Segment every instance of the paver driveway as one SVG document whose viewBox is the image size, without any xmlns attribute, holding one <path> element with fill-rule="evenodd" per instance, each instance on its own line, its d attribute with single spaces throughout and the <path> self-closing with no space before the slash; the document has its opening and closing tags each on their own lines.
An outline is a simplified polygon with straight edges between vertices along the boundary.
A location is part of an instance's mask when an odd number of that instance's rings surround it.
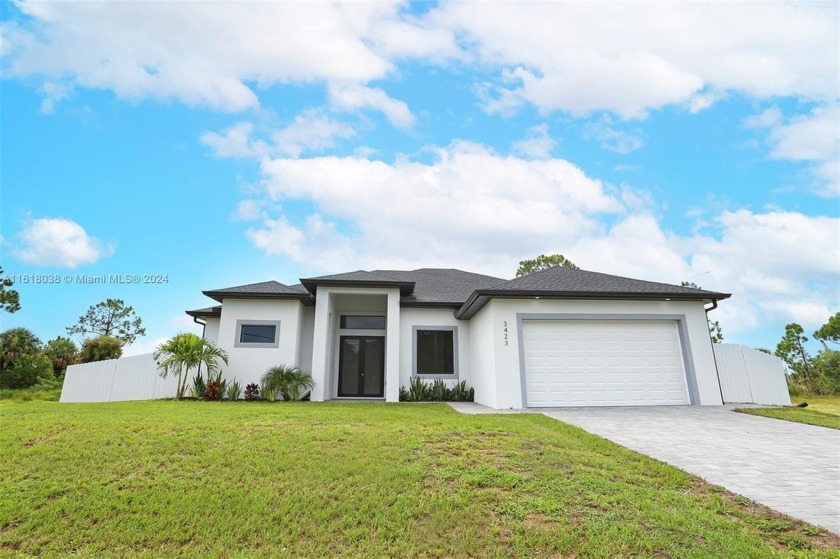
<svg viewBox="0 0 840 559">
<path fill-rule="evenodd" d="M 572 424 L 629 448 L 673 465 L 786 514 L 826 528 L 840 535 L 840 431 L 831 429 L 732 412 L 733 406 L 662 406 L 658 407 L 589 408 L 561 408 L 539 409 L 545 415 Z"/>
</svg>

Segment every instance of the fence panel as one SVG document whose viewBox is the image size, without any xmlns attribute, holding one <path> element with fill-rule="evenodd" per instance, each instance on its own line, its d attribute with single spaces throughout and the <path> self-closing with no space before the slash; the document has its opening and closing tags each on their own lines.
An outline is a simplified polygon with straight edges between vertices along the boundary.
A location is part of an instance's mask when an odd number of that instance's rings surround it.
<svg viewBox="0 0 840 559">
<path fill-rule="evenodd" d="M 751 403 L 769 405 L 791 405 L 787 386 L 784 362 L 779 358 L 742 345 L 734 344 L 713 344 L 724 403 Z"/>
</svg>

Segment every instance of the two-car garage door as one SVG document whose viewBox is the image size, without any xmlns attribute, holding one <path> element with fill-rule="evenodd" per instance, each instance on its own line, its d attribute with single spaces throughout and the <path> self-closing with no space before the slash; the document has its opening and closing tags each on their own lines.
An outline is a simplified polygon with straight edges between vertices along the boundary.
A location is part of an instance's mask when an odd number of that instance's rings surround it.
<svg viewBox="0 0 840 559">
<path fill-rule="evenodd" d="M 682 352 L 675 320 L 523 320 L 523 344 L 527 407 L 565 406 L 615 406 L 689 404 Z"/>
</svg>

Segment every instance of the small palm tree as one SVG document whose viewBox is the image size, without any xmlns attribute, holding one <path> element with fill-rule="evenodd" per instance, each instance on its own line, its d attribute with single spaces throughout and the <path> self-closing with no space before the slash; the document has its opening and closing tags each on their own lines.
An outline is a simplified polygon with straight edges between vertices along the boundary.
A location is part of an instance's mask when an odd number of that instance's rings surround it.
<svg viewBox="0 0 840 559">
<path fill-rule="evenodd" d="M 182 333 L 161 344 L 154 353 L 154 358 L 158 364 L 158 369 L 161 377 L 165 378 L 170 374 L 178 374 L 178 383 L 176 396 L 180 399 L 184 397 L 189 370 L 198 369 L 203 363 L 210 375 L 219 369 L 219 361 L 228 364 L 228 354 L 213 343 L 192 333 Z"/>
<path fill-rule="evenodd" d="M 298 368 L 284 365 L 269 368 L 262 377 L 263 393 L 267 390 L 277 392 L 278 390 L 285 401 L 296 400 L 300 398 L 301 390 L 310 389 L 315 385 L 311 375 L 302 371 Z"/>
</svg>

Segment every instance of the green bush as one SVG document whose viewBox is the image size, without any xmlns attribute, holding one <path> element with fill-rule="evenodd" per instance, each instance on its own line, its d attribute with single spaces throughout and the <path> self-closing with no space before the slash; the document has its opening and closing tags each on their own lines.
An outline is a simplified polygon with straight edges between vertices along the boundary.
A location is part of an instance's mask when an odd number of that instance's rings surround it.
<svg viewBox="0 0 840 559">
<path fill-rule="evenodd" d="M 466 381 L 461 381 L 457 383 L 452 387 L 448 387 L 445 381 L 441 379 L 436 379 L 430 384 L 425 382 L 417 376 L 410 379 L 409 388 L 400 387 L 399 396 L 400 401 L 474 401 L 474 389 L 467 388 Z"/>
<path fill-rule="evenodd" d="M 68 366 L 76 363 L 79 357 L 78 349 L 76 345 L 71 339 L 59 336 L 52 340 L 48 341 L 44 349 L 44 353 L 49 357 L 52 362 L 54 375 L 57 377 L 63 374 Z"/>
<path fill-rule="evenodd" d="M 235 381 L 230 382 L 227 388 L 225 395 L 229 401 L 236 401 L 240 398 L 242 391 L 242 387 L 238 381 L 234 380 Z"/>
<path fill-rule="evenodd" d="M 0 388 L 11 388 L 16 389 L 33 387 L 41 381 L 54 379 L 52 364 L 49 358 L 45 355 L 41 353 L 35 354 L 22 354 L 17 357 L 13 364 L 0 372 Z"/>
<path fill-rule="evenodd" d="M 310 374 L 306 373 L 295 367 L 291 367 L 284 365 L 280 365 L 268 369 L 261 379 L 263 397 L 267 399 L 273 400 L 277 392 L 279 392 L 284 401 L 299 400 L 301 393 L 305 390 L 310 390 L 314 387 L 314 382 Z"/>
<path fill-rule="evenodd" d="M 63 384 L 63 377 L 60 378 L 46 379 L 41 380 L 35 385 L 29 388 L 21 389 L 0 389 L 0 400 L 5 400 L 17 402 L 38 401 L 59 401 Z"/>
<path fill-rule="evenodd" d="M 87 363 L 120 358 L 122 354 L 122 350 L 123 342 L 115 338 L 108 336 L 98 336 L 100 337 L 87 339 L 83 342 L 80 354 L 80 362 Z"/>
<path fill-rule="evenodd" d="M 10 367 L 20 355 L 32 354 L 40 353 L 42 346 L 40 339 L 31 331 L 22 327 L 16 327 L 0 333 L 0 368 L 4 369 Z"/>
</svg>

